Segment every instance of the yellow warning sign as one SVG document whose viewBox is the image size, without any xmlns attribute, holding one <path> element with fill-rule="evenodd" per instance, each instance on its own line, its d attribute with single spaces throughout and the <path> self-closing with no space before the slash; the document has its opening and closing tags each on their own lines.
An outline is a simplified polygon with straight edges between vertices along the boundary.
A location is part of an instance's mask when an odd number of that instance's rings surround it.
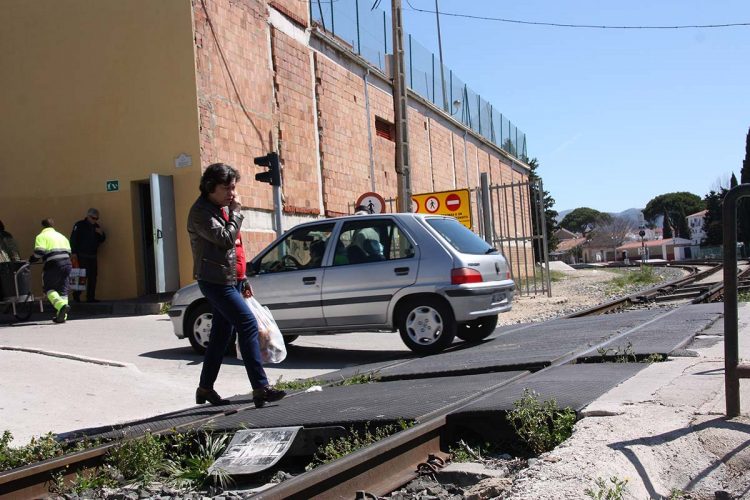
<svg viewBox="0 0 750 500">
<path fill-rule="evenodd" d="M 470 229 L 472 228 L 470 193 L 468 189 L 456 190 L 412 195 L 413 207 L 413 211 L 417 213 L 423 213 L 453 216 L 460 222 Z"/>
</svg>

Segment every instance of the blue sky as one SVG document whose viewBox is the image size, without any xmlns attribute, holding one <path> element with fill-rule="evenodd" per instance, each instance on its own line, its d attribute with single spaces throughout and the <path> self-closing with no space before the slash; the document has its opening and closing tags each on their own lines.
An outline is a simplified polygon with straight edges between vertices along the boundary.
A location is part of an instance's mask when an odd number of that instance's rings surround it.
<svg viewBox="0 0 750 500">
<path fill-rule="evenodd" d="M 527 134 L 529 156 L 538 158 L 545 188 L 556 201 L 556 211 L 585 206 L 608 212 L 644 207 L 651 198 L 667 192 L 689 191 L 702 197 L 734 171 L 739 178 L 750 121 L 750 26 L 713 29 L 648 30 L 578 29 L 535 26 L 441 16 L 441 26 L 444 63 Z M 441 12 L 557 23 L 634 26 L 750 23 L 750 0 L 631 0 L 625 3 L 579 0 L 438 0 Z M 404 29 L 437 54 L 437 34 L 434 14 L 416 12 L 409 7 L 434 11 L 436 0 L 402 0 Z M 390 13 L 390 2 L 384 0 L 379 7 Z"/>
</svg>

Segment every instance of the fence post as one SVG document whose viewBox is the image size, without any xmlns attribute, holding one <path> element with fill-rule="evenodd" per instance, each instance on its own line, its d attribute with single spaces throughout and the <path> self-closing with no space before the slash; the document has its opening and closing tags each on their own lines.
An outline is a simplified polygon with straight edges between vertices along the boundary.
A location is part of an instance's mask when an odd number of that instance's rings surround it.
<svg viewBox="0 0 750 500">
<path fill-rule="evenodd" d="M 481 205 L 484 229 L 484 240 L 491 246 L 493 246 L 493 230 L 492 215 L 490 202 L 488 174 L 484 172 L 480 174 L 481 196 L 482 203 Z"/>
<path fill-rule="evenodd" d="M 726 415 L 731 418 L 740 415 L 740 394 L 739 378 L 750 378 L 750 365 L 739 365 L 738 328 L 737 253 L 737 213 L 736 206 L 739 198 L 750 196 L 750 184 L 741 184 L 729 190 L 723 201 L 722 208 L 724 272 L 724 338 Z"/>
</svg>

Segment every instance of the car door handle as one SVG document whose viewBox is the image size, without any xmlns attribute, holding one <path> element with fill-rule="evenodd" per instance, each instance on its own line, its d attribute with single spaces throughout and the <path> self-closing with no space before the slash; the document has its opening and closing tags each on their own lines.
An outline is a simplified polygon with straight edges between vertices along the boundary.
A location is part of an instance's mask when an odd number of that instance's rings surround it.
<svg viewBox="0 0 750 500">
<path fill-rule="evenodd" d="M 303 277 L 303 282 L 305 285 L 309 285 L 317 283 L 316 282 L 316 277 Z"/>
<path fill-rule="evenodd" d="M 398 267 L 394 269 L 394 273 L 399 276 L 406 275 L 409 273 L 410 268 L 408 267 Z"/>
</svg>

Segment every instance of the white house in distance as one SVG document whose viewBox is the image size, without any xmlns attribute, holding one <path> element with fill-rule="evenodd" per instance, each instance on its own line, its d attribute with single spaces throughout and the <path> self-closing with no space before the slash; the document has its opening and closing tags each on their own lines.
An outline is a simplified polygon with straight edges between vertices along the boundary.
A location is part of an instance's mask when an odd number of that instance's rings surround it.
<svg viewBox="0 0 750 500">
<path fill-rule="evenodd" d="M 692 244 L 696 245 L 700 245 L 701 241 L 705 238 L 706 234 L 703 226 L 704 220 L 707 210 L 701 211 L 687 216 L 687 222 L 691 232 L 691 240 Z"/>
</svg>

